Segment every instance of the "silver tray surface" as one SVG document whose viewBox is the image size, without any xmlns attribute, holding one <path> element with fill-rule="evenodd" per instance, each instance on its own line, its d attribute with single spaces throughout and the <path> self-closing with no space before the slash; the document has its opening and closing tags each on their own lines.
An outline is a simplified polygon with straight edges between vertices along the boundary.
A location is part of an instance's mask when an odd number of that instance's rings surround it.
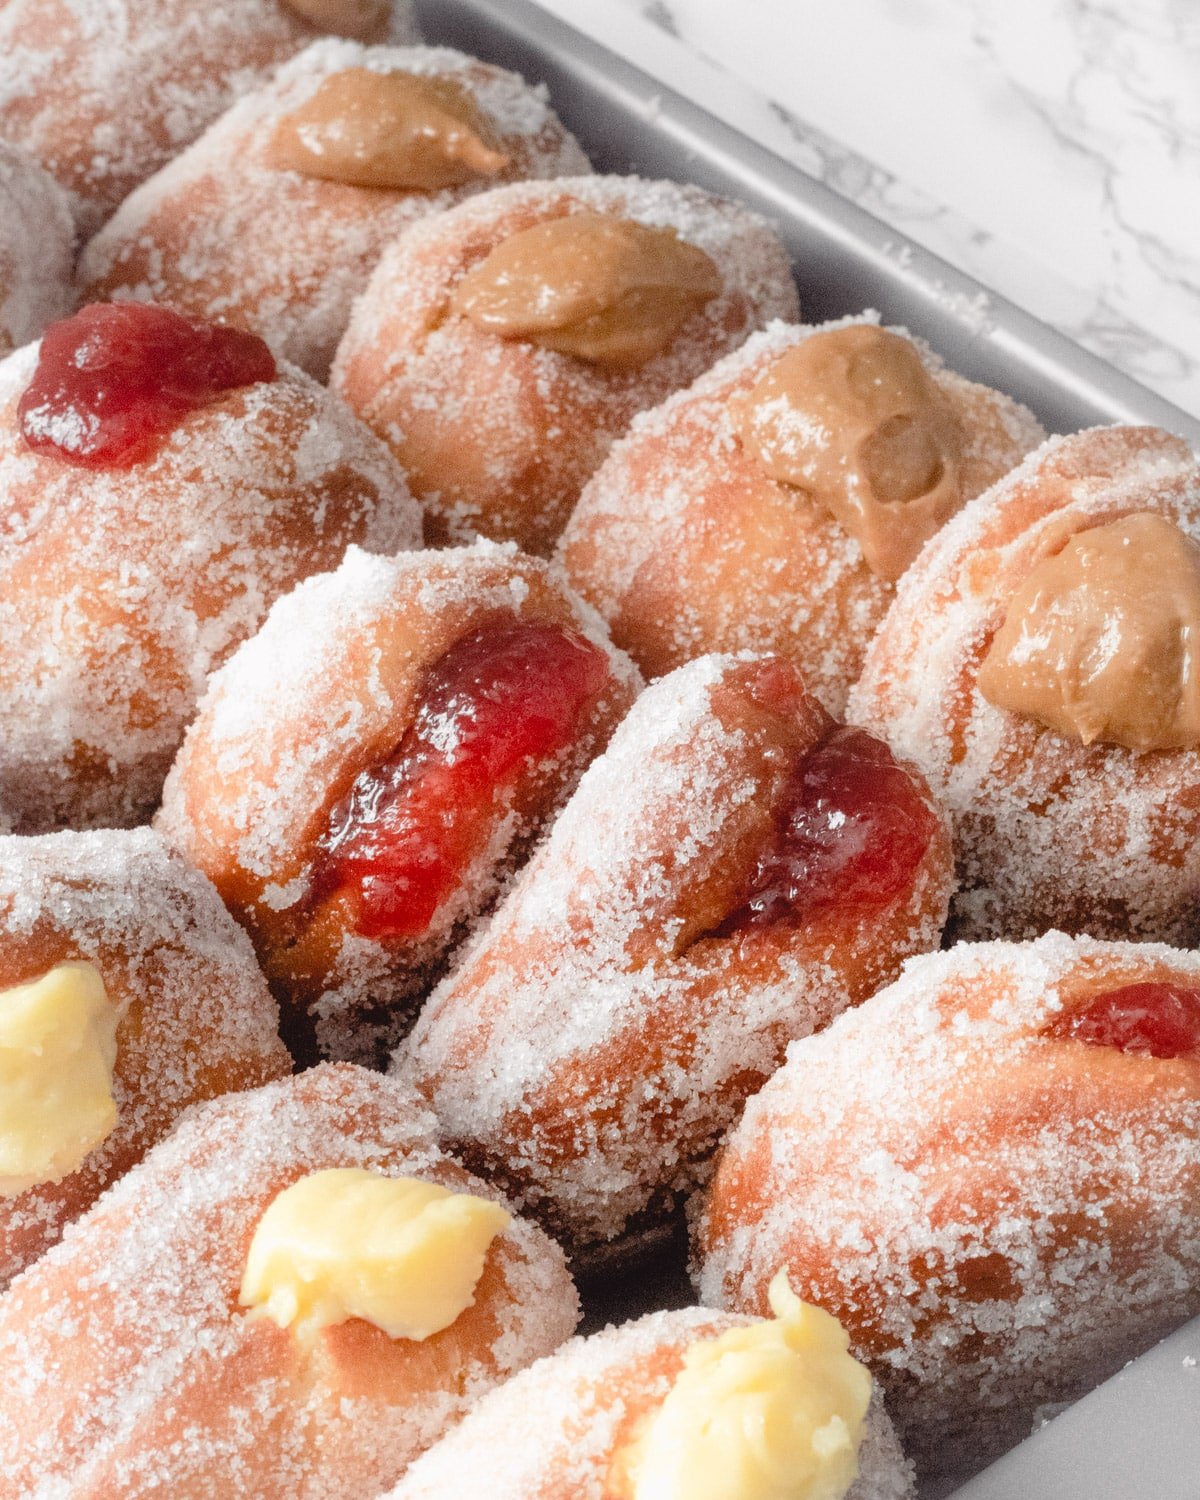
<svg viewBox="0 0 1200 1500">
<path fill-rule="evenodd" d="M 1108 364 L 528 0 L 415 0 L 424 34 L 431 43 L 454 46 L 548 84 L 555 108 L 600 170 L 687 181 L 745 202 L 772 220 L 792 255 L 805 321 L 818 322 L 874 307 L 890 322 L 922 336 L 959 372 L 1007 392 L 1028 405 L 1052 433 L 1116 422 L 1150 423 L 1174 431 L 1200 452 L 1200 422 Z M 1116 1375 L 953 1495 L 956 1500 L 1200 1500 L 1200 1320 L 1194 1321 Z M 585 1287 L 586 1327 L 689 1299 L 679 1237 L 636 1270 L 614 1273 Z M 947 1490 L 927 1489 L 921 1500 L 940 1500 Z"/>
</svg>

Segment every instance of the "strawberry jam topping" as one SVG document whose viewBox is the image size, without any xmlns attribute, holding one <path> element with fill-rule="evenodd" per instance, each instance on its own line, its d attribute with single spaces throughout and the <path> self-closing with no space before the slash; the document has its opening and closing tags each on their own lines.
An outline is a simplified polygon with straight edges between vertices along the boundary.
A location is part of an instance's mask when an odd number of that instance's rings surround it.
<svg viewBox="0 0 1200 1500">
<path fill-rule="evenodd" d="M 70 463 L 93 468 L 128 466 L 152 452 L 157 440 L 185 414 L 211 403 L 228 390 L 276 378 L 276 364 L 266 344 L 257 336 L 238 329 L 189 320 L 164 307 L 127 303 L 87 306 L 73 316 L 50 325 L 43 337 L 36 370 L 18 405 L 18 419 L 25 442 L 35 450 L 50 452 Z"/>
<path fill-rule="evenodd" d="M 1200 990 L 1162 982 L 1149 982 L 1130 985 L 1090 997 L 1082 1008 L 1063 1011 L 1047 1029 L 1048 1035 L 1072 1038 L 1086 1043 L 1159 1058 L 1200 1057 Z"/>
<path fill-rule="evenodd" d="M 774 836 L 758 857 L 743 904 L 722 924 L 721 935 L 777 923 L 795 924 L 824 911 L 880 909 L 908 892 L 937 828 L 936 819 L 920 788 L 883 743 L 858 728 L 838 727 L 798 762 L 776 815 Z"/>
<path fill-rule="evenodd" d="M 412 726 L 391 758 L 362 772 L 331 815 L 327 832 L 319 844 L 313 888 L 317 900 L 348 890 L 358 893 L 357 930 L 370 938 L 412 939 L 422 935 L 489 839 L 498 816 L 536 790 L 546 760 L 572 745 L 585 715 L 610 679 L 606 654 L 576 632 L 551 625 L 513 620 L 478 628 L 459 640 L 427 673 Z"/>
</svg>

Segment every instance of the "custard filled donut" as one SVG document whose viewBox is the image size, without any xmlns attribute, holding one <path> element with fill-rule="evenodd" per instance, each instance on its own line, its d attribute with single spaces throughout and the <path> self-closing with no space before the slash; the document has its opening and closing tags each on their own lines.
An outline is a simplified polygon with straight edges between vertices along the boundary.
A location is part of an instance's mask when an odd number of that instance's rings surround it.
<svg viewBox="0 0 1200 1500">
<path fill-rule="evenodd" d="M 924 345 L 866 315 L 818 327 L 772 326 L 656 410 L 640 415 L 588 484 L 559 544 L 571 583 L 607 618 L 616 640 L 653 677 L 707 651 L 774 650 L 796 658 L 808 684 L 833 712 L 840 712 L 900 576 L 933 533 L 967 501 L 992 485 L 1045 437 L 1033 415 L 1007 397 L 953 373 Z"/>
<path fill-rule="evenodd" d="M 261 334 L 278 355 L 324 379 L 356 298 L 387 245 L 411 224 L 502 182 L 588 172 L 588 160 L 537 92 L 515 75 L 450 50 L 370 48 L 329 39 L 310 47 L 261 88 L 242 99 L 194 145 L 131 195 L 84 251 L 79 276 L 89 301 L 132 297 L 162 301 L 190 316 L 221 319 Z"/>
<path fill-rule="evenodd" d="M 522 184 L 495 190 L 412 228 L 386 251 L 355 309 L 334 366 L 334 384 L 396 452 L 425 508 L 427 541 L 464 540 L 476 532 L 545 554 L 552 547 L 585 483 L 635 414 L 681 388 L 773 318 L 796 316 L 798 304 L 785 249 L 766 222 L 741 206 L 675 183 L 611 177 Z"/>
<path fill-rule="evenodd" d="M 419 544 L 419 515 L 393 458 L 336 397 L 293 369 L 278 367 L 260 339 L 232 329 L 190 322 L 161 307 L 88 307 L 0 364 L 0 753 L 0 799 L 18 832 L 138 823 L 150 814 L 209 671 L 258 626 L 272 601 L 306 575 L 335 565 L 352 541 L 383 550 Z"/>
<path fill-rule="evenodd" d="M 0 1390 L 0 1487 L 6 1495 L 201 1500 L 225 1494 L 264 1500 L 362 1500 L 396 1483 L 412 1460 L 488 1389 L 559 1345 L 574 1329 L 579 1305 L 559 1248 L 436 1150 L 432 1120 L 397 1082 L 343 1064 L 200 1106 L 0 1300 L 0 1361 L 13 1375 Z"/>
<path fill-rule="evenodd" d="M 460 1500 L 486 1474 L 488 1500 L 733 1500 L 908 1500 L 913 1494 L 911 1471 L 867 1372 L 847 1351 L 847 1336 L 830 1315 L 798 1301 L 782 1279 L 773 1291 L 773 1317 L 766 1322 L 696 1308 L 654 1313 L 626 1325 L 573 1341 L 485 1397 L 455 1429 L 417 1461 L 386 1500 Z"/>
<path fill-rule="evenodd" d="M 1029 938 L 1052 927 L 1104 937 L 1158 939 L 1189 945 L 1200 939 L 1200 607 L 1200 469 L 1185 443 L 1155 428 L 1113 427 L 1053 440 L 949 524 L 902 581 L 850 699 L 849 716 L 918 764 L 952 816 L 960 884 L 954 910 L 960 936 Z"/>
<path fill-rule="evenodd" d="M 38 337 L 48 323 L 67 314 L 73 303 L 74 225 L 64 192 L 26 153 L 0 139 L 0 356 Z"/>
<path fill-rule="evenodd" d="M 239 96 L 322 33 L 332 32 L 370 42 L 412 42 L 418 38 L 410 0 L 227 0 L 198 8 L 193 0 L 4 0 L 0 7 L 0 136 L 24 147 L 71 195 L 81 228 L 94 231 L 132 190 L 188 145 Z"/>
<path fill-rule="evenodd" d="M 646 690 L 477 941 L 426 1006 L 401 1062 L 438 1115 L 446 1142 L 483 1175 L 495 1175 L 575 1250 L 599 1259 L 601 1245 L 660 1225 L 680 1195 L 704 1177 L 711 1153 L 747 1098 L 782 1060 L 788 1040 L 810 1033 L 896 976 L 904 957 L 937 945 L 947 908 L 952 858 L 942 819 L 919 776 L 872 737 L 836 724 L 783 657 L 703 657 Z"/>
<path fill-rule="evenodd" d="M 834 1313 L 880 1379 L 909 1451 L 930 1468 L 982 1462 L 1029 1431 L 1038 1405 L 1075 1398 L 1200 1308 L 1200 956 L 1155 945 L 1105 943 L 1052 933 L 1030 944 L 967 945 L 912 961 L 899 982 L 825 1031 L 792 1047 L 787 1063 L 749 1104 L 722 1157 L 698 1234 L 701 1300 L 747 1312 L 765 1311 L 770 1280 L 784 1266 L 797 1293 Z"/>
<path fill-rule="evenodd" d="M 0 838 L 0 1287 L 40 1255 L 102 1192 L 145 1154 L 189 1104 L 284 1077 L 292 1066 L 278 1034 L 278 1012 L 245 936 L 229 917 L 212 887 L 147 829 Z"/>
<path fill-rule="evenodd" d="M 547 565 L 493 543 L 472 548 L 383 559 L 352 549 L 337 572 L 312 579 L 276 605 L 263 628 L 213 679 L 165 789 L 160 826 L 211 879 L 254 942 L 262 964 L 297 1027 L 308 1014 L 323 1054 L 364 1059 L 395 1040 L 411 1018 L 411 1000 L 432 982 L 445 955 L 492 898 L 544 821 L 556 810 L 631 703 L 639 682 L 631 664 L 611 647 L 598 621 L 563 588 Z"/>
</svg>

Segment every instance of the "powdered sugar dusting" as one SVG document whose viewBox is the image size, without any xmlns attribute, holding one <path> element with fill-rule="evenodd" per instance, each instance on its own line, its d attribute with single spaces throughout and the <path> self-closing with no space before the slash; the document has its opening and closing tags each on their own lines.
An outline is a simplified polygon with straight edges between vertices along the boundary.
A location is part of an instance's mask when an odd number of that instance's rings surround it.
<svg viewBox="0 0 1200 1500">
<path fill-rule="evenodd" d="M 224 0 L 218 5 L 197 6 L 190 0 L 19 0 L 0 5 L 0 133 L 28 150 L 71 194 L 81 227 L 92 232 L 129 192 L 192 141 L 238 96 L 257 85 L 274 67 L 310 43 L 315 33 L 280 0 Z M 398 44 L 418 40 L 411 0 L 392 0 L 388 36 Z"/>
<path fill-rule="evenodd" d="M 648 689 L 587 773 L 548 837 L 455 971 L 435 990 L 399 1063 L 429 1096 L 448 1139 L 474 1163 L 485 1163 L 579 1247 L 616 1237 L 639 1215 L 662 1212 L 676 1195 L 703 1180 L 710 1152 L 745 1098 L 777 1065 L 787 1040 L 817 1028 L 895 974 L 903 956 L 937 944 L 948 898 L 949 855 L 944 843 L 931 848 L 912 888 L 887 908 L 827 929 L 819 923 L 770 929 L 754 944 L 707 935 L 728 911 L 743 868 L 767 835 L 773 806 L 797 754 L 782 729 L 747 707 L 743 659 L 712 656 L 690 663 Z M 815 744 L 819 729 L 800 727 L 788 732 Z"/>
<path fill-rule="evenodd" d="M 386 1500 L 449 1500 L 462 1494 L 465 1479 L 487 1474 L 488 1500 L 604 1500 L 611 1492 L 606 1482 L 611 1462 L 638 1422 L 664 1401 L 691 1345 L 752 1321 L 738 1316 L 691 1308 L 651 1314 L 626 1325 L 572 1341 L 554 1355 L 539 1361 L 489 1396 L 447 1437 L 420 1460 Z M 859 1456 L 860 1475 L 845 1500 L 909 1500 L 913 1479 L 879 1399 L 870 1408 Z"/>
<path fill-rule="evenodd" d="M 738 401 L 781 355 L 814 334 L 880 320 L 871 312 L 815 327 L 774 323 L 660 406 L 638 416 L 585 489 L 558 548 L 568 576 L 612 624 L 615 639 L 653 676 L 707 650 L 773 649 L 796 656 L 810 684 L 834 713 L 843 711 L 849 688 L 861 670 L 865 650 L 894 592 L 866 566 L 858 542 L 813 500 L 768 478 L 743 448 L 738 432 Z M 1033 415 L 1007 397 L 955 375 L 918 339 L 922 361 L 956 411 L 964 431 L 963 487 L 971 499 L 1017 464 L 1045 435 Z"/>
<path fill-rule="evenodd" d="M 226 1490 L 267 1500 L 359 1500 L 394 1483 L 411 1460 L 492 1385 L 559 1344 L 574 1328 L 578 1305 L 559 1250 L 538 1231 L 516 1219 L 494 1242 L 474 1306 L 425 1344 L 391 1340 L 360 1322 L 329 1329 L 307 1351 L 267 1321 L 248 1318 L 236 1305 L 247 1246 L 261 1213 L 280 1190 L 305 1172 L 348 1166 L 426 1178 L 460 1190 L 489 1193 L 438 1154 L 429 1117 L 401 1085 L 360 1069 L 327 1068 L 191 1110 L 169 1140 L 120 1182 L 57 1248 L 15 1283 L 0 1305 L 0 1357 L 9 1376 L 0 1395 L 0 1486 L 34 1500 L 50 1500 L 83 1487 L 105 1494 L 210 1493 Z"/>
<path fill-rule="evenodd" d="M 151 457 L 129 469 L 83 469 L 27 447 L 18 427 L 15 407 L 36 366 L 38 347 L 32 344 L 0 363 L 0 635 L 6 644 L 0 663 L 0 797 L 19 831 L 136 822 L 148 816 L 210 670 L 258 625 L 272 601 L 304 575 L 336 562 L 349 541 L 384 550 L 419 544 L 419 516 L 396 463 L 337 397 L 297 371 L 283 368 L 275 381 L 241 388 L 183 418 Z"/>
<path fill-rule="evenodd" d="M 1200 933 L 1195 897 L 1200 875 L 1200 750 L 1184 749 L 1140 755 L 1118 746 L 1087 745 L 988 703 L 975 686 L 979 663 L 1016 589 L 1038 560 L 1076 531 L 1138 511 L 1156 511 L 1200 540 L 1200 470 L 1185 444 L 1156 429 L 1113 427 L 1049 441 L 1003 482 L 967 507 L 932 541 L 898 587 L 896 599 L 869 652 L 863 677 L 851 696 L 849 714 L 918 763 L 954 818 L 961 890 L 954 909 L 963 936 L 1031 936 L 1052 925 L 1114 938 L 1132 935 L 1189 943 Z"/>
<path fill-rule="evenodd" d="M 1039 1404 L 1075 1397 L 1199 1308 L 1200 1233 L 1194 1209 L 1200 1185 L 1200 1067 L 1194 1059 L 1163 1060 L 1041 1034 L 1070 997 L 1152 979 L 1197 986 L 1200 955 L 1149 944 L 1110 944 L 1052 933 L 1032 943 L 971 945 L 911 960 L 898 982 L 818 1035 L 792 1045 L 787 1064 L 750 1103 L 726 1150 L 699 1234 L 702 1301 L 749 1310 L 764 1309 L 767 1286 L 779 1265 L 787 1265 L 795 1291 L 840 1316 L 889 1392 L 889 1406 L 916 1453 L 933 1466 L 980 1461 L 1024 1435 Z"/>
<path fill-rule="evenodd" d="M 80 257 L 80 279 L 91 298 L 162 300 L 190 315 L 228 321 L 260 333 L 279 355 L 324 378 L 356 298 L 386 246 L 412 224 L 505 181 L 581 174 L 590 170 L 586 157 L 549 108 L 543 91 L 530 88 L 516 75 L 445 48 L 370 48 L 329 38 L 311 46 L 280 69 L 270 82 L 237 102 L 203 137 L 129 197 Z M 404 191 L 328 182 L 271 166 L 268 145 L 281 120 L 306 103 L 329 76 L 350 68 L 451 78 L 469 88 L 511 160 L 500 175 L 437 191 Z"/>
<path fill-rule="evenodd" d="M 0 1200 L 0 1286 L 57 1239 L 65 1223 L 86 1209 L 108 1183 L 125 1171 L 169 1129 L 186 1105 L 215 1093 L 256 1086 L 290 1071 L 290 1061 L 278 1037 L 278 1013 L 244 934 L 229 917 L 212 886 L 147 829 L 63 834 L 35 838 L 0 837 L 0 988 L 38 978 L 57 963 L 81 960 L 95 964 L 121 1017 L 114 1089 L 117 1127 L 76 1172 L 61 1182 Z"/>
</svg>

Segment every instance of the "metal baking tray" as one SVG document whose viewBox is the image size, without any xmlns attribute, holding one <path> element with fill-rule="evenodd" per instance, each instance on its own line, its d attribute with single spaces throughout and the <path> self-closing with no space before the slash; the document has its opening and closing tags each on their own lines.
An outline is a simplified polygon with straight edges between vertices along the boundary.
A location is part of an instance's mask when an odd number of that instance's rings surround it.
<svg viewBox="0 0 1200 1500">
<path fill-rule="evenodd" d="M 805 321 L 821 321 L 871 308 L 925 338 L 958 371 L 1021 399 L 1053 433 L 1113 422 L 1151 423 L 1172 430 L 1200 451 L 1200 421 L 1155 394 L 573 28 L 526 0 L 415 0 L 429 42 L 454 46 L 548 84 L 555 108 L 600 170 L 685 180 L 745 202 L 772 220 L 791 252 Z M 1200 1500 L 1200 1320 L 1195 1320 L 1060 1416 L 954 1494 L 960 1500 Z M 688 1299 L 680 1242 L 644 1269 L 584 1290 L 589 1325 Z M 921 1500 L 940 1500 L 946 1490 L 928 1490 Z"/>
</svg>

